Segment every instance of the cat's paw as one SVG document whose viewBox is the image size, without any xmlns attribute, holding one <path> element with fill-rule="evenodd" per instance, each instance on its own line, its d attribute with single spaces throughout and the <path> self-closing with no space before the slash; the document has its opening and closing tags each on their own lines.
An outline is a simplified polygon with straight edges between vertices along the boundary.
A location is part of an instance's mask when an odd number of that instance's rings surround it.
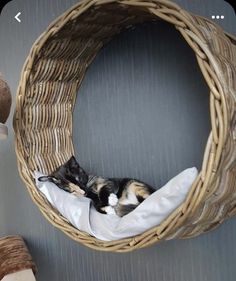
<svg viewBox="0 0 236 281">
<path fill-rule="evenodd" d="M 103 208 L 105 209 L 104 210 L 107 214 L 112 215 L 110 214 L 115 214 L 115 211 L 113 207 L 111 206 L 107 206 Z"/>
<path fill-rule="evenodd" d="M 80 196 L 85 194 L 85 191 L 79 187 L 79 186 L 72 183 L 69 183 L 68 186 L 71 192 L 76 195 Z"/>
<path fill-rule="evenodd" d="M 79 191 L 74 191 L 71 193 L 77 197 L 84 197 L 84 193 L 78 192 Z"/>
<path fill-rule="evenodd" d="M 116 206 L 118 202 L 118 196 L 117 198 L 116 194 L 112 193 L 113 194 L 110 194 L 108 198 L 108 202 L 110 206 Z"/>
</svg>

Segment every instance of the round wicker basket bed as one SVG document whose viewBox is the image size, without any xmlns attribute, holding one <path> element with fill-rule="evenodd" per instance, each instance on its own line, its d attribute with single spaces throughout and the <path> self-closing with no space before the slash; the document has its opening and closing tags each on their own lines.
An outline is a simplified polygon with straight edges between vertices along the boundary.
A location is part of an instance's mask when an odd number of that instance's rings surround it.
<svg viewBox="0 0 236 281">
<path fill-rule="evenodd" d="M 20 174 L 33 200 L 47 219 L 54 225 L 73 239 L 91 248 L 98 250 L 124 252 L 144 247 L 163 240 L 175 238 L 189 238 L 211 230 L 236 213 L 236 126 L 235 102 L 236 94 L 236 40 L 210 20 L 189 13 L 173 3 L 165 0 L 146 1 L 124 0 L 87 0 L 80 2 L 53 22 L 34 44 L 23 68 L 19 85 L 14 120 L 14 125 L 17 157 Z M 67 160 L 74 152 L 72 140 L 72 114 L 77 93 L 88 67 L 100 49 L 119 32 L 138 23 L 160 19 L 173 24 L 195 53 L 198 64 L 209 88 L 211 126 L 211 130 L 206 146 L 201 169 L 184 203 L 180 206 L 161 224 L 138 236 L 111 242 L 101 241 L 75 228 L 61 215 L 55 210 L 36 188 L 34 178 L 34 171 L 38 170 L 44 173 L 50 173 Z"/>
</svg>

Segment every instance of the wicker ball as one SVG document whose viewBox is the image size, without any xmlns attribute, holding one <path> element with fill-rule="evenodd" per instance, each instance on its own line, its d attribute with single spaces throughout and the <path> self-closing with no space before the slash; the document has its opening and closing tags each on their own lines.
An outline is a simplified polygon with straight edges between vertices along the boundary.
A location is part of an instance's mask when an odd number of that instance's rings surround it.
<svg viewBox="0 0 236 281">
<path fill-rule="evenodd" d="M 12 101 L 11 96 L 10 89 L 8 85 L 3 79 L 3 78 L 0 73 L 0 138 L 4 138 L 7 136 L 8 132 L 7 128 L 4 124 L 7 120 L 8 117 L 10 113 L 11 103 Z"/>
<path fill-rule="evenodd" d="M 32 269 L 35 274 L 36 271 L 36 266 L 32 259 L 32 258 L 24 241 L 20 236 L 8 236 L 6 237 L 0 238 L 0 281 L 6 275 L 27 269 Z"/>
<path fill-rule="evenodd" d="M 76 5 L 53 22 L 34 44 L 23 68 L 18 90 L 17 100 L 14 123 L 19 171 L 34 201 L 47 219 L 54 225 L 73 239 L 92 248 L 105 251 L 115 251 L 124 252 L 147 246 L 163 240 L 175 238 L 188 238 L 211 230 L 236 213 L 236 174 L 235 127 L 236 123 L 235 104 L 236 82 L 236 39 L 225 32 L 213 22 L 205 18 L 191 14 L 172 2 L 164 0 L 144 1 L 122 0 L 118 1 L 114 0 L 85 0 Z M 68 159 L 74 152 L 72 140 L 72 111 L 77 93 L 88 67 L 100 49 L 119 32 L 136 24 L 146 21 L 155 21 L 161 19 L 174 25 L 195 53 L 197 62 L 209 88 L 210 110 L 211 123 L 212 127 L 205 150 L 201 170 L 184 203 L 171 213 L 167 219 L 159 225 L 137 236 L 117 241 L 107 242 L 101 241 L 82 232 L 72 226 L 63 216 L 59 214 L 37 190 L 33 176 L 34 170 L 39 170 L 45 173 L 49 173 Z"/>
</svg>

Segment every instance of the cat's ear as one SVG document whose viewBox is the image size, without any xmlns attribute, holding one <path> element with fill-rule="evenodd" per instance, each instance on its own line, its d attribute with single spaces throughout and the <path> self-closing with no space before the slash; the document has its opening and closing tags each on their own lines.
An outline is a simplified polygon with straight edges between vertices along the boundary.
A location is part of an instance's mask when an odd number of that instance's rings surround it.
<svg viewBox="0 0 236 281">
<path fill-rule="evenodd" d="M 74 167 L 78 167 L 79 166 L 78 162 L 77 162 L 75 157 L 73 155 L 69 160 L 68 162 L 70 167 L 73 168 Z"/>
<path fill-rule="evenodd" d="M 50 176 L 42 176 L 38 178 L 38 181 L 43 182 L 52 182 L 56 184 L 57 182 L 58 184 L 58 180 L 54 177 Z"/>
</svg>

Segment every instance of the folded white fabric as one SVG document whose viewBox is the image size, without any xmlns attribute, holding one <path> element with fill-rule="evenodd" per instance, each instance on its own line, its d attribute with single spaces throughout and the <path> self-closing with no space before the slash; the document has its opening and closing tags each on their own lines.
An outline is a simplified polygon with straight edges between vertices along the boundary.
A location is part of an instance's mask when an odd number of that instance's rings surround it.
<svg viewBox="0 0 236 281">
<path fill-rule="evenodd" d="M 185 170 L 172 179 L 164 186 L 156 191 L 140 204 L 137 208 L 127 215 L 121 218 L 113 214 L 112 215 L 102 214 L 96 211 L 90 199 L 83 197 L 78 197 L 62 190 L 53 183 L 49 182 L 39 182 L 38 178 L 44 175 L 38 172 L 35 172 L 36 185 L 54 207 L 77 228 L 82 231 L 86 232 L 95 237 L 101 240 L 108 241 L 116 240 L 133 236 L 140 234 L 149 229 L 160 224 L 175 209 L 183 202 L 192 184 L 197 176 L 197 169 L 194 167 Z"/>
</svg>

